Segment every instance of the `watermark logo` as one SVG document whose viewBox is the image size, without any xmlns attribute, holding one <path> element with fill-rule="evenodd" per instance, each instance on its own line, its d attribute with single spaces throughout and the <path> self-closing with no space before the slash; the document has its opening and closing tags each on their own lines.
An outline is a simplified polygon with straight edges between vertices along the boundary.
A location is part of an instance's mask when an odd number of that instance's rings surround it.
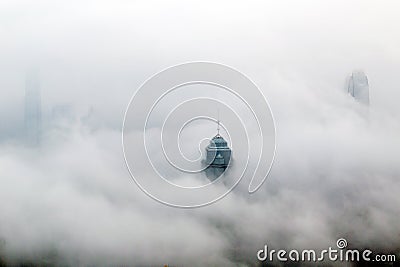
<svg viewBox="0 0 400 267">
<path fill-rule="evenodd" d="M 339 238 L 336 243 L 336 244 L 339 249 L 343 249 L 347 247 L 347 243 L 346 239 L 342 238 Z"/>
<path fill-rule="evenodd" d="M 311 249 L 299 250 L 293 249 L 288 251 L 283 249 L 279 250 L 275 250 L 273 249 L 269 250 L 267 245 L 262 249 L 257 252 L 257 259 L 260 261 L 275 261 L 275 260 L 283 262 L 291 261 L 298 262 L 318 262 L 329 261 L 334 262 L 338 261 L 343 262 L 356 262 L 360 261 L 385 262 L 396 262 L 396 254 L 376 254 L 374 255 L 372 251 L 368 249 L 363 250 L 353 249 L 346 249 L 348 245 L 347 240 L 343 238 L 339 238 L 336 243 L 336 248 L 328 247 L 330 248 L 318 251 Z"/>
<path fill-rule="evenodd" d="M 216 202 L 228 194 L 242 181 L 248 183 L 248 193 L 254 193 L 259 189 L 265 180 L 271 168 L 275 153 L 275 129 L 273 116 L 265 96 L 250 79 L 239 71 L 221 64 L 206 62 L 191 62 L 167 68 L 148 79 L 134 94 L 129 103 L 124 117 L 122 138 L 124 156 L 130 175 L 142 191 L 155 200 L 170 206 L 184 208 L 196 208 Z M 232 156 L 226 171 L 215 180 L 206 179 L 204 172 L 208 166 L 204 163 L 205 149 L 217 131 L 226 141 L 232 151 Z"/>
</svg>

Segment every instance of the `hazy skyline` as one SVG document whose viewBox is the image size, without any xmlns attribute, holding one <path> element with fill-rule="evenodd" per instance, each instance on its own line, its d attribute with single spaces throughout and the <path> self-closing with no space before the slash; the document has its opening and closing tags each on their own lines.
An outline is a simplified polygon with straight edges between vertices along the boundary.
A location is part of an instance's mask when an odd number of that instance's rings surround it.
<svg viewBox="0 0 400 267">
<path fill-rule="evenodd" d="M 398 225 L 400 199 L 398 195 L 400 184 L 399 150 L 400 118 L 398 72 L 400 68 L 399 3 L 395 1 L 257 1 L 250 3 L 242 1 L 205 1 L 194 3 L 179 1 L 6 1 L 0 2 L 0 192 L 0 256 L 11 261 L 39 261 L 44 258 L 71 265 L 130 265 L 231 266 L 239 262 L 248 264 L 257 262 L 256 253 L 266 243 L 272 247 L 319 248 L 334 245 L 338 237 L 346 237 L 351 245 L 392 250 L 400 248 L 400 231 Z M 121 135 L 123 116 L 131 96 L 148 77 L 169 66 L 197 60 L 211 61 L 232 66 L 247 75 L 257 84 L 269 101 L 276 122 L 277 154 L 270 176 L 259 192 L 249 197 L 244 184 L 215 205 L 195 210 L 181 210 L 163 206 L 143 194 L 132 181 L 126 169 L 122 152 Z M 43 120 L 50 120 L 52 107 L 68 105 L 78 119 L 65 122 L 62 128 L 46 127 L 41 148 L 26 148 L 23 144 L 25 77 L 30 68 L 37 68 L 40 81 Z M 368 110 L 346 94 L 346 80 L 353 70 L 362 69 L 368 77 L 370 89 L 370 105 Z M 80 119 L 91 113 L 90 123 Z"/>
</svg>

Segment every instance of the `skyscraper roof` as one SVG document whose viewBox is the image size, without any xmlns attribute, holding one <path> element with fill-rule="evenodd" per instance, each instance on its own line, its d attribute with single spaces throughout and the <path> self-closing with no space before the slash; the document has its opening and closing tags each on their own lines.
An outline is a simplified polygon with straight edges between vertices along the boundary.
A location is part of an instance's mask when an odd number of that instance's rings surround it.
<svg viewBox="0 0 400 267">
<path fill-rule="evenodd" d="M 215 136 L 214 136 L 210 142 L 210 147 L 228 147 L 227 144 L 226 140 L 220 135 L 218 134 Z"/>
</svg>

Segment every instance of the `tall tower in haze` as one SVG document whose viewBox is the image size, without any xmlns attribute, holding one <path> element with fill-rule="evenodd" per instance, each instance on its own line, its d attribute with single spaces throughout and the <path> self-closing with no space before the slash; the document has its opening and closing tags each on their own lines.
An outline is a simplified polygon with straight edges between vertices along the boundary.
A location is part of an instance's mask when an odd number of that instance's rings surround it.
<svg viewBox="0 0 400 267">
<path fill-rule="evenodd" d="M 368 79 L 364 72 L 360 71 L 354 71 L 350 77 L 348 85 L 348 93 L 358 101 L 366 105 L 369 105 L 369 86 Z"/>
<path fill-rule="evenodd" d="M 216 179 L 221 175 L 222 175 L 228 166 L 230 161 L 231 155 L 231 150 L 228 145 L 224 138 L 220 135 L 219 130 L 220 125 L 218 120 L 217 136 L 216 134 L 210 142 L 210 143 L 206 148 L 206 165 L 208 166 L 205 171 L 208 178 L 212 181 Z"/>
<path fill-rule="evenodd" d="M 26 78 L 25 89 L 25 114 L 24 112 L 25 133 L 27 144 L 32 145 L 37 145 L 40 143 L 42 127 L 41 101 L 40 85 L 37 71 L 32 71 L 27 74 Z"/>
</svg>

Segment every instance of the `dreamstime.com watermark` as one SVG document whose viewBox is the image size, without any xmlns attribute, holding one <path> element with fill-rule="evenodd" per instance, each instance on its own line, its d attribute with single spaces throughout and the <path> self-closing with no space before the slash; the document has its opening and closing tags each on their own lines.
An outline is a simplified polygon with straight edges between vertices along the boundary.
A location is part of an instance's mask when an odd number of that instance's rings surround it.
<svg viewBox="0 0 400 267">
<path fill-rule="evenodd" d="M 267 245 L 262 249 L 257 252 L 257 256 L 258 260 L 272 262 L 276 260 L 283 262 L 291 261 L 296 262 L 321 262 L 325 261 L 338 262 L 357 262 L 361 261 L 370 262 L 396 262 L 396 254 L 375 254 L 369 249 L 362 250 L 354 249 L 346 249 L 347 245 L 347 241 L 343 238 L 339 238 L 336 243 L 336 247 L 334 248 L 330 247 L 319 251 L 313 249 L 299 250 L 293 249 L 288 251 L 283 249 L 277 250 L 273 249 L 269 250 Z"/>
</svg>

